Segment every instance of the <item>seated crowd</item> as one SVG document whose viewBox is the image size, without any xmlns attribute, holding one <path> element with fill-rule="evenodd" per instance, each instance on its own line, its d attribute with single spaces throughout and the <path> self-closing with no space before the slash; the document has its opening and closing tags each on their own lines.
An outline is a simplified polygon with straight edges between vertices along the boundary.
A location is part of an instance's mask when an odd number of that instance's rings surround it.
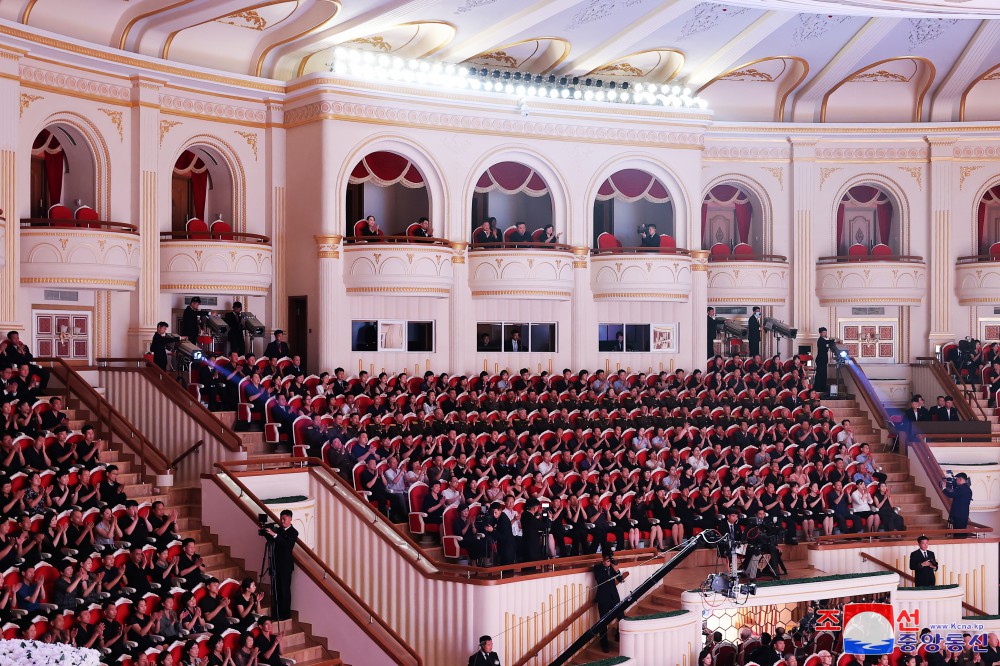
<svg viewBox="0 0 1000 666">
<path fill-rule="evenodd" d="M 295 359 L 218 358 L 200 371 L 217 378 L 221 393 L 239 391 L 241 426 L 267 428 L 269 441 L 298 445 L 295 450 L 323 459 L 396 523 L 409 519 L 411 533 L 440 533 L 446 555 L 501 565 L 571 554 L 593 553 L 606 542 L 621 548 L 673 546 L 701 530 L 719 526 L 730 507 L 749 517 L 762 514 L 783 523 L 789 540 L 850 532 L 904 529 L 886 481 L 868 444 L 857 439 L 849 419 L 837 422 L 812 389 L 802 359 L 711 358 L 708 369 L 654 374 L 618 372 L 506 373 L 470 377 L 431 373 L 347 377 L 342 367 L 319 376 L 304 376 Z"/>
<path fill-rule="evenodd" d="M 262 599 L 252 580 L 220 582 L 209 576 L 193 539 L 178 536 L 178 512 L 167 510 L 162 501 L 140 503 L 127 497 L 116 465 L 101 463 L 102 441 L 95 439 L 93 426 L 84 425 L 78 433 L 71 432 L 59 397 L 36 400 L 24 418 L 6 419 L 0 450 L 4 470 L 0 482 L 0 570 L 4 576 L 0 595 L 0 616 L 11 619 L 2 625 L 2 637 L 63 643 L 100 650 L 106 663 L 200 666 L 283 666 L 279 644 L 282 635 L 263 614 Z"/>
</svg>

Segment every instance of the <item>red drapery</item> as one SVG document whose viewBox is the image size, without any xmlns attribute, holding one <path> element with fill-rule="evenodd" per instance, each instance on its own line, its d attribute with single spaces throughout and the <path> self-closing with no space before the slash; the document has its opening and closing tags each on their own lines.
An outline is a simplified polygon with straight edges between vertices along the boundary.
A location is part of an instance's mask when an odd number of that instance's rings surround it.
<svg viewBox="0 0 1000 666">
<path fill-rule="evenodd" d="M 349 180 L 351 184 L 370 182 L 380 187 L 387 187 L 397 184 L 413 189 L 425 187 L 425 183 L 422 175 L 419 171 L 406 157 L 387 151 L 380 151 L 368 155 L 357 164 L 352 172 Z"/>
<path fill-rule="evenodd" d="M 207 166 L 200 158 L 190 151 L 184 151 L 177 159 L 174 166 L 174 174 L 190 177 L 192 181 L 193 204 L 194 214 L 196 218 L 204 220 L 209 176 Z"/>
<path fill-rule="evenodd" d="M 483 173 L 476 185 L 475 190 L 479 193 L 498 191 L 505 194 L 514 194 L 523 193 L 533 197 L 539 197 L 548 194 L 547 184 L 532 168 L 522 164 L 513 162 L 502 162 L 492 166 Z"/>
<path fill-rule="evenodd" d="M 702 207 L 702 224 L 703 236 L 706 232 L 706 227 L 708 212 L 708 205 L 712 203 L 722 205 L 733 205 L 739 243 L 749 243 L 752 218 L 752 207 L 748 194 L 735 186 L 723 184 L 715 186 L 706 197 Z"/>
<path fill-rule="evenodd" d="M 58 140 L 47 130 L 43 130 L 36 138 L 32 148 L 32 155 L 43 159 L 45 168 L 46 184 L 48 188 L 50 201 L 54 204 L 61 202 L 62 187 L 65 164 L 65 154 Z"/>
<path fill-rule="evenodd" d="M 866 185 L 859 185 L 852 188 L 846 193 L 838 207 L 837 216 L 837 235 L 838 243 L 843 241 L 842 237 L 845 214 L 845 209 L 848 205 L 864 207 L 874 207 L 877 226 L 878 243 L 889 245 L 892 227 L 893 205 L 888 195 L 878 187 Z M 847 241 L 845 245 L 850 246 L 853 242 Z"/>
<path fill-rule="evenodd" d="M 611 199 L 618 199 L 629 203 L 644 200 L 654 203 L 665 203 L 670 200 L 669 193 L 660 181 L 647 172 L 635 169 L 627 169 L 617 172 L 604 181 L 600 188 L 596 197 L 599 202 Z"/>
<path fill-rule="evenodd" d="M 979 254 L 987 254 L 990 248 L 989 235 L 987 225 L 987 218 L 990 207 L 1000 204 L 1000 185 L 997 185 L 986 192 L 980 202 L 977 210 L 978 224 L 978 236 Z M 994 239 L 995 242 L 1000 239 Z"/>
</svg>

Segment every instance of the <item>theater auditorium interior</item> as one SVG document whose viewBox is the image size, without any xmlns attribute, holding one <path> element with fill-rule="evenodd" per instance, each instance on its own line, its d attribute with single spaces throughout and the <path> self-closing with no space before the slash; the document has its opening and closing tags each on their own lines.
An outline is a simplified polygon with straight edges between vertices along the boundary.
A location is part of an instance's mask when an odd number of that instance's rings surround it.
<svg viewBox="0 0 1000 666">
<path fill-rule="evenodd" d="M 0 0 L 0 659 L 3 663 L 145 666 L 445 666 L 449 665 L 834 666 L 1000 663 L 1000 74 L 1000 4 L 983 0 Z"/>
</svg>

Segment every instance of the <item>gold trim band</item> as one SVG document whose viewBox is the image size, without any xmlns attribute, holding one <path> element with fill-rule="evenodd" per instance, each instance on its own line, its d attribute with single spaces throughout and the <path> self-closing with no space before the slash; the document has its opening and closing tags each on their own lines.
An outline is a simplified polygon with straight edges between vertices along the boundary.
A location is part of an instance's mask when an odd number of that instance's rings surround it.
<svg viewBox="0 0 1000 666">
<path fill-rule="evenodd" d="M 489 291 L 473 291 L 471 296 L 476 297 L 503 296 L 548 296 L 555 300 L 567 299 L 571 297 L 571 293 L 564 291 L 536 290 L 493 290 Z"/>
<path fill-rule="evenodd" d="M 240 293 L 248 293 L 267 294 L 269 291 L 269 287 L 262 287 L 241 285 L 228 287 L 226 285 L 212 284 L 164 284 L 160 286 L 161 291 L 167 291 L 180 292 L 187 291 L 215 293 L 228 293 L 234 291 Z"/>
<path fill-rule="evenodd" d="M 612 293 L 594 294 L 595 300 L 600 300 L 613 298 L 618 299 L 648 299 L 652 298 L 659 299 L 682 300 L 688 300 L 690 295 L 684 294 L 677 294 L 653 292 L 620 292 L 616 293 Z"/>
<path fill-rule="evenodd" d="M 382 293 L 430 293 L 446 295 L 451 293 L 451 290 L 446 288 L 434 288 L 430 287 L 426 288 L 416 287 L 352 287 L 346 289 L 346 293 L 351 294 Z"/>
<path fill-rule="evenodd" d="M 135 286 L 138 280 L 93 279 L 83 278 L 38 277 L 22 277 L 20 280 L 21 284 L 46 284 L 55 283 L 70 284 L 89 285 L 114 286 Z"/>
<path fill-rule="evenodd" d="M 922 298 L 887 298 L 883 297 L 879 298 L 872 297 L 872 298 L 827 299 L 820 299 L 820 305 L 823 307 L 829 307 L 848 304 L 869 304 L 873 303 L 890 306 L 905 305 L 918 305 L 922 302 Z"/>
</svg>

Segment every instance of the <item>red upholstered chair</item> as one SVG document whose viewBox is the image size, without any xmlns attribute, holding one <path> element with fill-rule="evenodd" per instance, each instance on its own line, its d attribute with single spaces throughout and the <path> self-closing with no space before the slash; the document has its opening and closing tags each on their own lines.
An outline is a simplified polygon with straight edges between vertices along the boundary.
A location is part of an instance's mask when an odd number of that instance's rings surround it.
<svg viewBox="0 0 1000 666">
<path fill-rule="evenodd" d="M 60 204 L 55 204 L 49 208 L 48 213 L 49 219 L 56 220 L 73 220 L 73 213 L 67 206 Z M 58 224 L 54 226 L 67 227 L 71 227 L 75 225 L 69 223 L 64 224 Z"/>
<path fill-rule="evenodd" d="M 875 256 L 882 257 L 892 256 L 892 250 L 888 245 L 880 243 L 874 246 L 871 251 L 871 254 L 874 258 Z"/>
<path fill-rule="evenodd" d="M 189 235 L 189 239 L 205 240 L 210 238 L 209 229 L 208 225 L 202 220 L 198 218 L 191 218 L 186 223 L 185 228 Z"/>
<path fill-rule="evenodd" d="M 802 666 L 821 666 L 822 662 L 822 658 L 817 654 L 812 654 L 805 659 Z"/>
<path fill-rule="evenodd" d="M 75 217 L 78 221 L 91 222 L 99 222 L 99 216 L 95 210 L 88 206 L 84 205 L 75 210 Z M 85 224 L 86 228 L 97 228 L 98 224 Z"/>
<path fill-rule="evenodd" d="M 989 254 L 992 260 L 1000 259 L 1000 242 L 992 244 L 989 249 Z"/>
<path fill-rule="evenodd" d="M 509 242 L 510 237 L 516 230 L 516 226 L 511 226 L 504 231 L 502 236 L 504 242 Z"/>
<path fill-rule="evenodd" d="M 675 239 L 671 236 L 667 234 L 661 234 L 659 238 L 659 246 L 661 252 L 668 252 L 671 250 L 676 249 L 676 243 Z"/>
<path fill-rule="evenodd" d="M 598 236 L 597 243 L 598 249 L 613 249 L 622 247 L 621 242 L 612 234 L 607 232 L 603 232 Z"/>
<path fill-rule="evenodd" d="M 353 236 L 357 237 L 361 236 L 364 228 L 367 224 L 367 219 L 362 219 L 357 221 L 354 225 L 353 230 Z"/>
<path fill-rule="evenodd" d="M 717 243 L 712 246 L 710 250 L 711 256 L 716 257 L 728 257 L 730 254 L 730 250 L 729 246 L 723 243 Z"/>
<path fill-rule="evenodd" d="M 415 236 L 416 230 L 420 228 L 420 224 L 415 222 L 410 224 L 406 229 L 405 235 L 409 237 Z"/>
<path fill-rule="evenodd" d="M 868 249 L 865 245 L 859 244 L 853 244 L 848 250 L 848 256 L 856 260 L 861 260 L 861 258 L 869 256 Z"/>
<path fill-rule="evenodd" d="M 749 244 L 745 243 L 738 243 L 733 249 L 733 255 L 739 257 L 745 257 L 752 256 L 754 252 L 753 248 Z"/>
<path fill-rule="evenodd" d="M 531 237 L 533 242 L 543 242 L 544 233 L 544 229 L 538 229 L 531 233 Z"/>
<path fill-rule="evenodd" d="M 222 240 L 232 240 L 234 238 L 231 225 L 222 220 L 216 220 L 211 225 L 211 231 L 213 239 Z"/>
<path fill-rule="evenodd" d="M 408 497 L 411 510 L 409 514 L 409 529 L 412 534 L 425 534 L 427 531 L 427 526 L 424 520 L 427 514 L 421 511 L 413 509 L 422 509 L 426 497 L 430 490 L 425 482 L 417 482 L 411 486 L 408 492 Z"/>
</svg>

